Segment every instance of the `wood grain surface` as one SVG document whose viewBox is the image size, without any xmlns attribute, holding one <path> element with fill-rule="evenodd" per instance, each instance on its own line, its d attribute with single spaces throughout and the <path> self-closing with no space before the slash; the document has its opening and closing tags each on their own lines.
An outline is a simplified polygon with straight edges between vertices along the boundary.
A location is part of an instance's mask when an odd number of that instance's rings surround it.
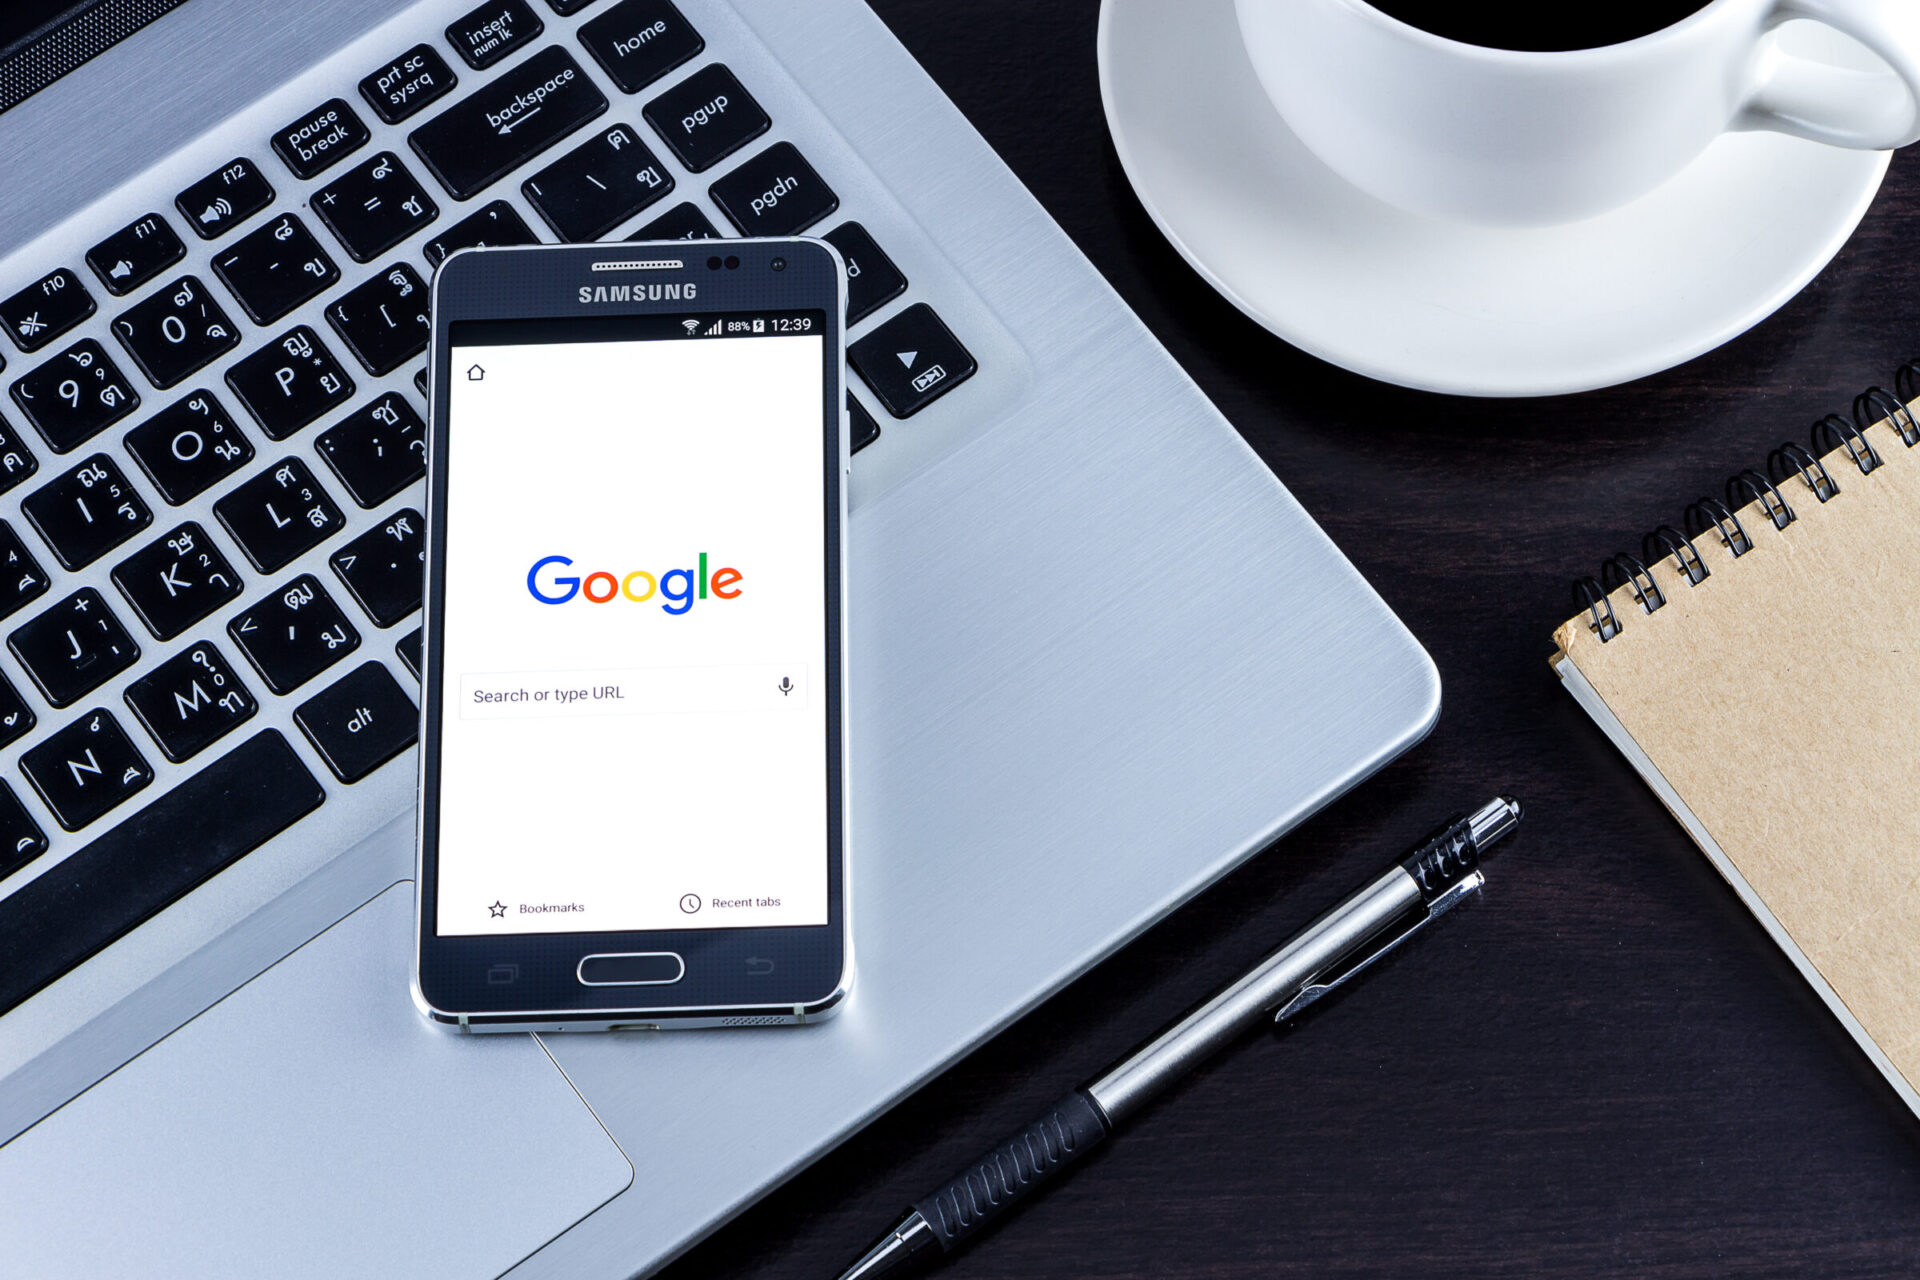
<svg viewBox="0 0 1920 1280">
<path fill-rule="evenodd" d="M 830 1277 L 951 1167 L 1233 976 L 1445 815 L 1503 790 L 1525 801 L 1527 820 L 1490 865 L 1485 899 L 1286 1036 L 1256 1035 L 1210 1064 L 1061 1185 L 938 1273 L 943 1277 L 1851 1277 L 1920 1275 L 1920 1129 L 1668 815 L 1548 671 L 1549 632 L 1570 613 L 1568 583 L 1764 454 L 1920 351 L 1920 156 L 1902 154 L 1858 234 L 1808 290 L 1750 333 L 1685 367 L 1618 389 L 1553 400 L 1475 401 L 1401 391 L 1335 370 L 1275 340 L 1212 293 L 1166 244 L 1141 210 L 1116 161 L 1098 102 L 1094 0 L 873 0 L 876 10 L 1426 645 L 1445 682 L 1442 718 L 1427 741 L 749 1211 L 674 1266 L 670 1277 Z M 1807 761 L 1808 777 L 1855 768 L 1899 783 L 1908 760 Z"/>
</svg>

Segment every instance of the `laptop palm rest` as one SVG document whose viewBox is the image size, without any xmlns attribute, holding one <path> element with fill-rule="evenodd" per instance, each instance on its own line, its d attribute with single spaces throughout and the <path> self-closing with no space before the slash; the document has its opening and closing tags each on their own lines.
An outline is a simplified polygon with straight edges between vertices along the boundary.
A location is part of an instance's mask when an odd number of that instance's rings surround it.
<svg viewBox="0 0 1920 1280">
<path fill-rule="evenodd" d="M 430 1028 L 412 1007 L 406 984 L 413 927 L 411 884 L 390 888 L 0 1150 L 0 1228 L 10 1273 L 23 1275 L 370 1276 L 492 1276 L 508 1269 L 628 1186 L 633 1168 L 533 1036 L 458 1037 Z"/>
</svg>

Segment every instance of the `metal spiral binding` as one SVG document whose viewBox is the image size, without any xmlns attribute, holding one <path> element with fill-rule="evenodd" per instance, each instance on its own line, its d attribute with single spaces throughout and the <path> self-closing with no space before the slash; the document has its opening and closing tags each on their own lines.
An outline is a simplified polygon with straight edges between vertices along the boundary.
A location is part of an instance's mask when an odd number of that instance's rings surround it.
<svg viewBox="0 0 1920 1280">
<path fill-rule="evenodd" d="M 1706 496 L 1686 507 L 1680 529 L 1663 524 L 1642 539 L 1641 558 L 1622 552 L 1604 561 L 1599 577 L 1582 577 L 1572 585 L 1576 611 L 1588 615 L 1587 627 L 1604 643 L 1624 630 L 1609 598 L 1613 590 L 1627 585 L 1644 612 L 1651 615 L 1668 601 L 1648 566 L 1667 559 L 1692 588 L 1711 575 L 1695 541 L 1712 531 L 1735 559 L 1753 549 L 1753 539 L 1735 512 L 1756 504 L 1778 530 L 1784 530 L 1798 517 L 1780 487 L 1797 476 L 1821 504 L 1837 496 L 1841 487 L 1824 461 L 1842 450 L 1864 476 L 1886 463 L 1865 433 L 1866 428 L 1884 420 L 1909 450 L 1920 445 L 1920 418 L 1909 406 L 1920 399 L 1920 358 L 1904 362 L 1895 372 L 1893 392 L 1873 385 L 1854 399 L 1851 418 L 1831 413 L 1813 424 L 1810 448 L 1788 441 L 1768 454 L 1766 473 L 1747 468 L 1727 480 L 1724 501 Z"/>
</svg>

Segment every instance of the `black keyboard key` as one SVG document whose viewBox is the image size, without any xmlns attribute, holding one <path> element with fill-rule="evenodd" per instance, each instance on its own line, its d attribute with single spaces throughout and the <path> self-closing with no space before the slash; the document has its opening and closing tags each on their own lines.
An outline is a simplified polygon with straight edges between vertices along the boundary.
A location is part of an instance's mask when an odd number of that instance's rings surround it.
<svg viewBox="0 0 1920 1280">
<path fill-rule="evenodd" d="M 311 574 L 299 576 L 231 621 L 227 630 L 275 694 L 287 694 L 358 648 L 360 637 L 336 604 Z"/>
<path fill-rule="evenodd" d="M 152 383 L 163 388 L 173 386 L 235 346 L 241 341 L 238 329 L 199 279 L 187 275 L 125 311 L 113 324 L 112 329 Z"/>
<path fill-rule="evenodd" d="M 176 198 L 176 206 L 191 228 L 203 239 L 214 239 L 271 203 L 275 195 L 273 189 L 251 160 L 238 157 L 216 171 L 185 189 Z"/>
<path fill-rule="evenodd" d="M 429 264 L 436 267 L 455 251 L 470 247 L 493 247 L 534 244 L 539 241 L 516 210 L 504 200 L 495 200 L 435 237 L 425 242 L 423 252 Z"/>
<path fill-rule="evenodd" d="M 0 520 L 0 618 L 8 617 L 47 591 L 50 584 L 50 577 L 40 566 L 10 524 Z"/>
<path fill-rule="evenodd" d="M 849 416 L 849 453 L 856 453 L 879 438 L 881 429 L 870 413 L 854 397 L 848 396 L 847 401 Z"/>
<path fill-rule="evenodd" d="M 158 212 L 146 214 L 94 246 L 86 256 L 86 261 L 111 294 L 123 296 L 154 278 L 185 256 L 185 246 L 166 220 Z"/>
<path fill-rule="evenodd" d="M 926 303 L 909 306 L 848 348 L 848 360 L 893 417 L 908 418 L 974 374 L 977 362 Z"/>
<path fill-rule="evenodd" d="M 750 236 L 794 236 L 836 211 L 840 201 L 791 143 L 779 142 L 754 157 L 714 183 L 709 191 L 716 204 L 743 234 Z"/>
<path fill-rule="evenodd" d="M 0 303 L 0 323 L 24 353 L 36 351 L 93 314 L 96 304 L 78 276 L 70 269 L 61 267 Z"/>
<path fill-rule="evenodd" d="M 255 714 L 258 704 L 215 645 L 203 641 L 179 653 L 127 687 L 125 699 L 169 760 L 178 763 L 191 758 Z"/>
<path fill-rule="evenodd" d="M 392 152 L 382 151 L 315 193 L 310 205 L 356 261 L 364 263 L 372 260 L 432 221 L 438 214 L 437 206 Z"/>
<path fill-rule="evenodd" d="M 624 0 L 605 14 L 581 25 L 580 40 L 624 93 L 635 93 L 696 56 L 705 48 L 704 40 L 668 0 Z"/>
<path fill-rule="evenodd" d="M 311 328 L 302 324 L 231 367 L 225 375 L 228 385 L 270 438 L 281 441 L 352 398 L 356 385 Z"/>
<path fill-rule="evenodd" d="M 396 643 L 396 652 L 417 681 L 420 677 L 422 668 L 422 630 L 417 628 Z"/>
<path fill-rule="evenodd" d="M 0 878 L 10 875 L 46 851 L 49 846 L 43 831 L 31 817 L 7 784 L 0 782 Z"/>
<path fill-rule="evenodd" d="M 108 454 L 93 455 L 25 498 L 21 508 L 64 567 L 72 571 L 83 568 L 152 523 L 151 512 Z"/>
<path fill-rule="evenodd" d="M 395 513 L 379 526 L 348 542 L 330 557 L 330 564 L 359 604 L 381 629 L 392 626 L 420 608 L 423 594 L 424 556 L 424 519 L 419 511 L 408 508 Z"/>
<path fill-rule="evenodd" d="M 77 831 L 151 784 L 153 770 L 108 710 L 97 707 L 21 755 L 20 767 L 62 828 Z"/>
<path fill-rule="evenodd" d="M 847 321 L 849 325 L 857 323 L 906 290 L 909 281 L 880 249 L 860 223 L 848 222 L 822 236 L 840 252 L 844 260 L 848 286 Z"/>
<path fill-rule="evenodd" d="M 328 288 L 341 277 L 338 267 L 300 220 L 292 214 L 285 214 L 243 237 L 214 257 L 214 269 L 257 324 L 271 323 Z"/>
<path fill-rule="evenodd" d="M 366 143 L 370 137 L 368 129 L 343 98 L 334 98 L 302 116 L 274 135 L 271 140 L 274 151 L 300 179 L 312 178 Z"/>
<path fill-rule="evenodd" d="M 181 505 L 242 468 L 254 455 L 253 447 L 210 391 L 197 390 L 127 433 L 124 444 L 169 505 Z"/>
<path fill-rule="evenodd" d="M 419 395 L 424 399 L 428 395 L 427 376 L 427 371 L 424 367 L 417 370 L 413 376 L 413 381 Z"/>
<path fill-rule="evenodd" d="M 725 65 L 715 63 L 700 69 L 646 105 L 643 115 L 687 169 L 696 172 L 706 170 L 769 130 L 770 118 Z"/>
<path fill-rule="evenodd" d="M 557 14 L 561 16 L 568 16 L 579 11 L 595 1 L 593 0 L 547 0 L 548 5 Z"/>
<path fill-rule="evenodd" d="M 315 443 L 320 454 L 347 488 L 356 503 L 363 508 L 375 507 L 421 478 L 425 469 L 425 431 L 420 417 L 400 394 L 388 392 L 320 435 Z"/>
<path fill-rule="evenodd" d="M 367 662 L 297 708 L 294 719 L 341 782 L 356 783 L 416 742 L 419 710 L 383 665 L 377 662 Z"/>
<path fill-rule="evenodd" d="M 491 66 L 527 45 L 544 31 L 544 23 L 523 0 L 489 0 L 447 26 L 445 34 L 448 42 L 470 67 L 481 70 Z"/>
<path fill-rule="evenodd" d="M 457 78 L 440 54 L 429 45 L 422 42 L 359 82 L 360 91 L 379 117 L 387 124 L 399 123 L 449 92 L 457 82 Z"/>
<path fill-rule="evenodd" d="M 319 544 L 344 526 L 344 517 L 301 458 L 290 457 L 240 485 L 214 504 L 214 512 L 259 571 L 273 573 Z"/>
<path fill-rule="evenodd" d="M 562 240 L 576 242 L 597 240 L 618 224 L 668 194 L 675 182 L 627 125 L 616 125 L 533 175 L 522 184 L 522 190 L 535 209 Z"/>
<path fill-rule="evenodd" d="M 407 263 L 396 263 L 381 274 L 345 294 L 327 308 L 326 317 L 356 357 L 373 375 L 383 375 L 424 351 L 430 334 L 429 293 L 416 271 Z"/>
<path fill-rule="evenodd" d="M 139 406 L 140 398 L 97 341 L 86 338 L 46 361 L 13 383 L 10 391 L 15 402 L 56 453 L 68 453 Z"/>
<path fill-rule="evenodd" d="M 642 227 L 626 238 L 630 241 L 655 240 L 695 240 L 720 238 L 720 234 L 697 206 L 689 202 L 683 202 Z"/>
<path fill-rule="evenodd" d="M 98 591 L 90 587 L 81 589 L 15 630 L 8 638 L 9 647 L 45 697 L 55 707 L 67 707 L 133 664 L 140 651 Z"/>
<path fill-rule="evenodd" d="M 38 464 L 33 454 L 20 439 L 4 418 L 0 418 L 0 494 L 7 492 L 37 472 Z"/>
<path fill-rule="evenodd" d="M 198 523 L 187 522 L 122 562 L 111 572 L 114 581 L 148 629 L 160 640 L 175 638 L 240 595 L 243 585 L 240 576 Z"/>
<path fill-rule="evenodd" d="M 37 717 L 9 680 L 0 675 L 0 747 L 9 746 L 33 728 L 37 721 Z M 0 856 L 5 852 L 5 844 L 0 842 Z"/>
<path fill-rule="evenodd" d="M 562 46 L 552 45 L 537 52 L 411 133 L 409 142 L 435 176 L 458 199 L 465 200 L 607 109 L 609 102 Z"/>
<path fill-rule="evenodd" d="M 15 1006 L 322 804 L 325 794 L 280 733 L 267 729 L 63 860 L 58 874 L 43 874 L 0 902 L 0 1013 Z"/>
</svg>

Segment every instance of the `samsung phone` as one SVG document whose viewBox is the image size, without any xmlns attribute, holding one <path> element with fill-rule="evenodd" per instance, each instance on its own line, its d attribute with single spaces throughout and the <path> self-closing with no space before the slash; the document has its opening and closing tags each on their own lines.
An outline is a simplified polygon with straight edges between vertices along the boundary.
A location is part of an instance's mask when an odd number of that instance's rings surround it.
<svg viewBox="0 0 1920 1280">
<path fill-rule="evenodd" d="M 423 650 L 415 1000 L 431 1020 L 470 1031 L 784 1024 L 819 1019 L 846 998 L 851 973 L 847 916 L 844 559 L 846 447 L 842 260 L 823 241 L 779 239 L 480 249 L 450 256 L 433 283 L 425 640 Z"/>
</svg>

